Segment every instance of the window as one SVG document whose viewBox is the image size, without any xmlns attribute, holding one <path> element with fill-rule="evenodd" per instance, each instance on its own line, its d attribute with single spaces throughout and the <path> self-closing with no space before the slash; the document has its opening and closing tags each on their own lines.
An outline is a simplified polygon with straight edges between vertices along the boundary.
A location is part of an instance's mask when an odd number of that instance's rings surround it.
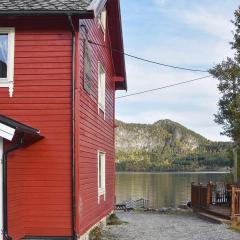
<svg viewBox="0 0 240 240">
<path fill-rule="evenodd" d="M 0 28 L 0 87 L 8 87 L 9 91 L 10 97 L 12 97 L 13 91 L 13 86 L 14 66 L 14 54 L 15 36 L 15 32 L 14 28 Z"/>
<path fill-rule="evenodd" d="M 106 76 L 105 71 L 102 65 L 99 62 L 98 71 L 98 108 L 102 110 L 105 114 L 105 94 Z"/>
<path fill-rule="evenodd" d="M 92 72 L 91 55 L 91 47 L 89 43 L 85 39 L 84 44 L 84 88 L 89 94 L 91 93 L 92 83 Z"/>
<path fill-rule="evenodd" d="M 105 156 L 106 154 L 102 152 L 99 151 L 98 154 L 98 200 L 100 200 L 100 196 L 104 195 L 104 200 L 105 198 Z"/>
<path fill-rule="evenodd" d="M 0 78 L 5 79 L 7 78 L 7 70 L 8 54 L 8 34 L 4 33 L 0 33 L 0 50 L 1 48 L 0 57 Z"/>
</svg>

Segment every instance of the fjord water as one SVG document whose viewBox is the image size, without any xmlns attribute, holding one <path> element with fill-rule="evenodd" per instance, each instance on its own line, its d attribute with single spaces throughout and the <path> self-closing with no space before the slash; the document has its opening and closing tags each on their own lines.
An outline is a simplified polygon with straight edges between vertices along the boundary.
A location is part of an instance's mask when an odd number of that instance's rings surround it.
<svg viewBox="0 0 240 240">
<path fill-rule="evenodd" d="M 223 182 L 230 178 L 230 173 L 217 173 L 213 172 L 205 173 L 189 173 L 179 172 L 177 173 L 117 173 L 116 180 L 116 199 L 117 203 L 132 199 L 138 199 L 142 198 L 150 200 L 150 207 L 154 208 L 169 207 L 176 207 L 184 202 L 190 201 L 191 195 L 191 182 L 200 183 L 206 183 L 210 181 L 215 182 Z"/>
</svg>

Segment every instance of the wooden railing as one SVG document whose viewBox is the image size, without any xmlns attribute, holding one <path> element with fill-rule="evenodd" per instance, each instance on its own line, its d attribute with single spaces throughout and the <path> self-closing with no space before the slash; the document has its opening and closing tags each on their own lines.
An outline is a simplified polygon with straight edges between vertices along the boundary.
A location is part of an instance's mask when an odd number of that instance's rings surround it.
<svg viewBox="0 0 240 240">
<path fill-rule="evenodd" d="M 214 184 L 210 182 L 206 185 L 200 184 L 202 183 L 196 184 L 192 183 L 191 190 L 191 202 L 193 210 L 196 211 L 207 209 L 209 209 L 211 205 L 212 206 L 221 206 L 226 208 L 226 207 L 230 209 L 231 220 L 234 222 L 238 221 L 240 216 L 240 186 L 233 185 L 227 184 Z"/>
<path fill-rule="evenodd" d="M 240 213 L 240 187 L 234 186 L 232 186 L 231 195 L 231 208 L 230 213 L 231 211 L 231 219 L 234 223 L 235 222 L 239 221 Z"/>
</svg>

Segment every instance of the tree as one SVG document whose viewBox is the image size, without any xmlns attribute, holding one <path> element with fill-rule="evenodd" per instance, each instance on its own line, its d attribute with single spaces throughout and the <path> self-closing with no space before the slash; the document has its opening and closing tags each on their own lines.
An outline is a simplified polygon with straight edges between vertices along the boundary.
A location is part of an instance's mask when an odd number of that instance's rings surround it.
<svg viewBox="0 0 240 240">
<path fill-rule="evenodd" d="M 233 22 L 235 26 L 233 42 L 230 43 L 234 52 L 234 58 L 227 58 L 226 60 L 209 70 L 210 74 L 219 80 L 218 88 L 221 93 L 221 98 L 218 103 L 219 108 L 218 112 L 215 116 L 215 122 L 223 126 L 223 130 L 222 134 L 230 137 L 234 142 L 233 152 L 234 160 L 234 180 L 237 181 L 238 156 L 237 152 L 240 146 L 240 7 L 234 12 L 235 18 Z"/>
</svg>

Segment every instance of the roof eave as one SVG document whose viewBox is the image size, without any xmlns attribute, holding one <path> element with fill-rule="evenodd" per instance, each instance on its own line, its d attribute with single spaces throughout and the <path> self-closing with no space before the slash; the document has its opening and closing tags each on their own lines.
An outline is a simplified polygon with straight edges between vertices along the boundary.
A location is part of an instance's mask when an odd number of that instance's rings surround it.
<svg viewBox="0 0 240 240">
<path fill-rule="evenodd" d="M 5 11 L 0 11 L 0 16 L 64 16 L 68 15 L 73 16 L 78 16 L 84 18 L 94 18 L 95 14 L 93 10 L 79 10 L 81 11 L 76 10 L 72 11 L 74 10 L 24 10 L 20 11 L 12 10 L 3 10 Z"/>
<path fill-rule="evenodd" d="M 14 137 L 19 136 L 17 135 L 22 134 L 23 136 L 24 144 L 21 146 L 26 147 L 44 138 L 44 136 L 42 136 L 39 130 L 35 128 L 33 128 L 29 126 L 19 122 L 6 116 L 2 115 L 0 115 L 0 123 L 11 128 L 15 129 Z"/>
<path fill-rule="evenodd" d="M 123 55 L 123 59 L 124 75 L 123 73 L 124 77 L 124 81 L 125 80 L 123 84 L 121 86 L 119 90 L 126 90 L 126 92 L 128 88 L 127 83 L 126 65 L 125 59 L 125 55 Z M 123 53 L 124 51 L 124 45 L 123 36 L 122 23 L 121 10 L 120 1 L 118 1 L 119 15 L 119 20 L 121 24 L 120 25 L 121 39 L 122 47 Z"/>
<path fill-rule="evenodd" d="M 122 22 L 121 15 L 120 0 L 115 0 L 117 1 L 109 1 L 109 6 L 111 10 L 108 15 L 109 19 L 109 24 L 110 38 L 112 43 L 111 48 L 119 50 L 117 51 L 112 51 L 112 55 L 114 60 L 115 71 L 116 77 L 122 77 L 122 79 L 120 82 L 116 82 L 115 87 L 116 90 L 127 90 L 127 83 L 126 68 L 124 52 L 124 44 L 123 39 Z"/>
</svg>

